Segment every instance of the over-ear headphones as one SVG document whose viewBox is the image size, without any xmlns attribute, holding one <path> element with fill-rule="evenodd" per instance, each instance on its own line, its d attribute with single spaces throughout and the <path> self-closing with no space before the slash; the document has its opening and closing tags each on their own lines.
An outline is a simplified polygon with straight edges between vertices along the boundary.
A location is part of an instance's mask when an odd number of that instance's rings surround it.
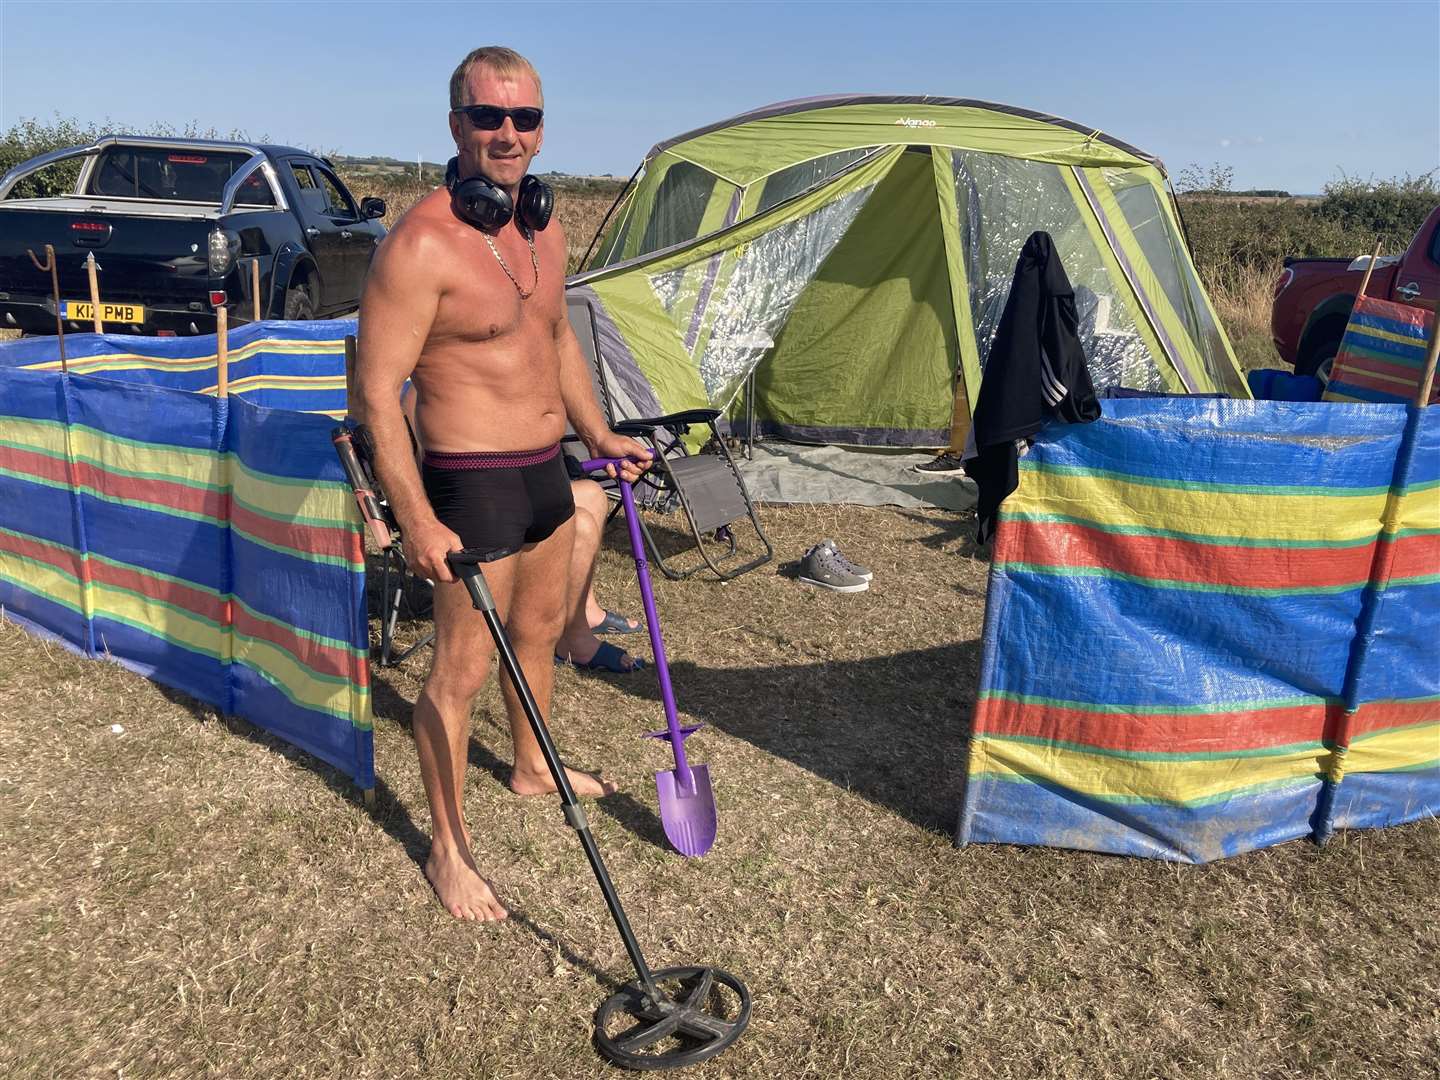
<svg viewBox="0 0 1440 1080">
<path fill-rule="evenodd" d="M 475 227 L 490 230 L 502 228 L 516 216 L 517 210 L 506 190 L 480 175 L 464 179 L 458 177 L 458 157 L 452 157 L 446 167 L 445 185 L 452 195 L 452 206 L 460 218 Z M 530 235 L 547 227 L 554 208 L 554 191 L 548 184 L 527 173 L 520 183 L 518 194 L 518 217 L 522 230 Z"/>
</svg>

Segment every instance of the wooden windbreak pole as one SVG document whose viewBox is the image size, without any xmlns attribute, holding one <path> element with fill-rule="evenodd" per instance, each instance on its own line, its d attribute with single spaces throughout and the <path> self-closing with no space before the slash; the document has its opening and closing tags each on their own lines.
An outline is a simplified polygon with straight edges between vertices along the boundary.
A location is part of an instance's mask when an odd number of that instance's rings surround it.
<svg viewBox="0 0 1440 1080">
<path fill-rule="evenodd" d="M 1367 286 L 1379 257 L 1381 249 L 1381 241 L 1377 240 L 1373 253 L 1364 273 L 1357 295 L 1357 300 L 1365 295 Z"/>
<path fill-rule="evenodd" d="M 356 390 L 355 375 L 357 356 L 357 344 L 355 335 L 345 335 L 344 342 L 346 398 L 347 415 L 357 423 L 363 423 L 364 418 L 361 412 Z"/>
<path fill-rule="evenodd" d="M 257 257 L 251 261 L 251 278 L 253 321 L 257 322 L 261 321 L 260 272 L 259 261 Z"/>
<path fill-rule="evenodd" d="M 87 254 L 86 264 L 92 308 L 93 328 L 96 334 L 103 334 L 103 326 L 100 311 L 100 298 L 97 273 L 98 265 L 93 250 Z"/>
<path fill-rule="evenodd" d="M 1433 319 L 1429 344 L 1419 390 L 1415 402 L 1416 408 L 1423 409 L 1428 406 L 1430 399 L 1437 367 L 1437 359 L 1440 359 L 1440 310 L 1437 310 Z"/>
<path fill-rule="evenodd" d="M 224 306 L 216 307 L 217 330 L 217 379 L 216 394 L 217 398 L 226 398 L 228 394 L 228 320 L 227 311 Z"/>
</svg>

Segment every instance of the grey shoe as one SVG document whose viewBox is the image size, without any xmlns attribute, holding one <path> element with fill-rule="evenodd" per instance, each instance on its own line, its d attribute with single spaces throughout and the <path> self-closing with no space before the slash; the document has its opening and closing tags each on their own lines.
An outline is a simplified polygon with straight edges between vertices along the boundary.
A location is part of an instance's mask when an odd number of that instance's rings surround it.
<svg viewBox="0 0 1440 1080">
<path fill-rule="evenodd" d="M 836 553 L 823 545 L 816 545 L 807 551 L 801 562 L 798 580 L 802 583 L 835 591 L 848 593 L 866 591 L 869 585 L 867 580 L 849 572 L 841 563 Z"/>
<path fill-rule="evenodd" d="M 963 471 L 961 458 L 947 452 L 938 455 L 930 461 L 918 464 L 911 467 L 914 471 L 930 474 L 950 473 Z"/>
<path fill-rule="evenodd" d="M 828 549 L 838 562 L 842 569 L 854 576 L 868 582 L 873 579 L 873 572 L 867 567 L 853 562 L 841 553 L 835 541 L 829 537 L 821 540 L 820 547 Z"/>
</svg>

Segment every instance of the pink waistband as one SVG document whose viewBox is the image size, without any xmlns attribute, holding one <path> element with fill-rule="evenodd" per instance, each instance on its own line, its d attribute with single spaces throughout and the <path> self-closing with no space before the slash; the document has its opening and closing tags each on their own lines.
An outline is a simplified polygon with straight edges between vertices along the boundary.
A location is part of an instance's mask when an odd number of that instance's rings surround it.
<svg viewBox="0 0 1440 1080">
<path fill-rule="evenodd" d="M 557 443 L 545 448 L 521 451 L 473 452 L 453 453 L 426 451 L 423 463 L 434 468 L 446 470 L 476 470 L 516 468 L 540 464 L 555 458 L 560 453 L 560 445 Z"/>
</svg>

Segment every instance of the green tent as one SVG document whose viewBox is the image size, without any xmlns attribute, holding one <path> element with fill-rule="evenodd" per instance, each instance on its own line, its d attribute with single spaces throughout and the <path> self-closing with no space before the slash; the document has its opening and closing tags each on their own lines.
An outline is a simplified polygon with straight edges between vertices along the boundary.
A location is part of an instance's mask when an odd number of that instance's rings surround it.
<svg viewBox="0 0 1440 1080">
<path fill-rule="evenodd" d="M 952 424 L 967 425 L 1019 252 L 1032 230 L 1049 231 L 1074 286 L 1094 385 L 1249 396 L 1243 376 L 1193 267 L 1159 160 L 1102 133 L 1055 117 L 978 101 L 927 97 L 836 96 L 775 104 L 668 140 L 652 149 L 599 237 L 593 258 L 569 282 L 569 303 L 588 305 L 610 391 L 620 414 L 662 413 L 706 405 L 727 411 L 733 426 L 752 408 L 757 432 L 806 441 L 862 445 L 939 446 L 949 442 Z"/>
</svg>

